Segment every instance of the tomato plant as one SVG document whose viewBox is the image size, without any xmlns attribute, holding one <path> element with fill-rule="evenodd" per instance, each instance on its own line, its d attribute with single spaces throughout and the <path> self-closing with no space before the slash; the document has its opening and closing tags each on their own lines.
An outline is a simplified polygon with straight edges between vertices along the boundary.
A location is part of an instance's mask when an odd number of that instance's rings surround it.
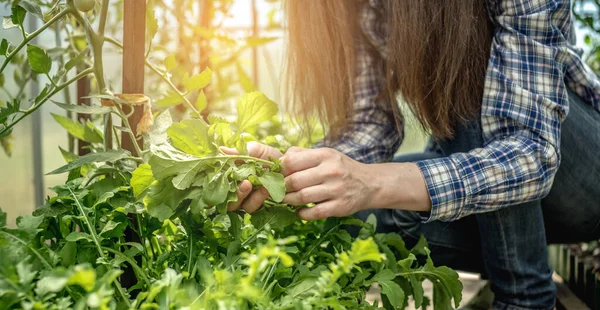
<svg viewBox="0 0 600 310">
<path fill-rule="evenodd" d="M 380 305 L 366 302 L 366 292 L 373 285 L 379 285 L 385 308 L 402 309 L 412 300 L 416 307 L 431 305 L 440 310 L 459 305 L 462 287 L 456 272 L 446 267 L 436 267 L 430 258 L 425 239 L 409 250 L 399 234 L 377 234 L 374 216 L 364 222 L 351 218 L 332 218 L 324 221 L 304 222 L 295 217 L 295 208 L 282 203 L 285 190 L 280 164 L 276 159 L 264 160 L 247 156 L 246 143 L 256 140 L 285 149 L 291 144 L 283 137 L 281 123 L 272 123 L 278 114 L 277 105 L 261 92 L 251 91 L 238 98 L 235 115 L 225 118 L 211 114 L 201 117 L 208 100 L 204 91 L 218 71 L 205 68 L 193 74 L 182 73 L 179 81 L 172 80 L 177 61 L 170 53 L 161 64 L 153 63 L 151 43 L 146 54 L 146 65 L 170 91 L 157 101 L 173 103 L 152 107 L 145 95 L 115 95 L 104 75 L 103 52 L 104 42 L 122 48 L 121 43 L 106 33 L 110 0 L 101 0 L 99 10 L 92 9 L 88 12 L 75 1 L 53 1 L 45 7 L 31 0 L 12 2 L 12 15 L 5 20 L 6 26 L 21 29 L 23 40 L 15 47 L 2 39 L 0 54 L 5 57 L 0 73 L 11 63 L 27 66 L 29 79 L 45 77 L 49 82 L 27 108 L 18 95 L 0 108 L 0 138 L 7 139 L 16 124 L 73 83 L 87 76 L 96 82 L 92 105 L 54 103 L 68 113 L 52 116 L 71 136 L 88 143 L 89 153 L 79 156 L 71 150 L 61 150 L 66 163 L 49 174 L 67 174 L 66 182 L 51 189 L 55 194 L 31 214 L 18 219 L 15 230 L 7 227 L 5 212 L 0 214 L 0 309 L 374 309 Z M 241 212 L 227 212 L 227 204 L 237 199 L 236 191 L 240 182 L 246 179 L 269 190 L 270 198 L 252 215 Z M 61 24 L 70 31 L 81 30 L 85 35 L 71 31 L 66 50 L 69 60 L 63 63 L 48 49 L 29 44 L 34 37 Z M 119 147 L 117 132 L 123 132 L 134 141 L 143 136 L 144 145 L 134 144 L 136 154 Z M 167 106 L 184 103 L 190 113 L 182 120 L 175 122 Z M 25 31 L 23 23 L 27 14 L 45 20 L 43 26 L 31 33 Z M 127 112 L 134 106 L 143 106 L 143 115 L 133 132 Z M 148 14 L 148 36 L 153 39 L 158 28 L 151 10 Z M 422 284 L 426 279 L 433 283 L 434 294 L 431 302 L 424 294 Z M 135 280 L 132 286 L 122 285 L 122 273 L 132 269 Z M 93 116 L 90 121 L 79 122 L 68 116 L 74 113 Z M 220 146 L 236 148 L 241 155 L 229 155 L 222 152 Z M 351 236 L 348 227 L 359 228 L 358 236 Z M 111 116 L 122 121 L 121 127 L 110 122 Z M 136 238 L 125 237 L 131 231 Z"/>
</svg>

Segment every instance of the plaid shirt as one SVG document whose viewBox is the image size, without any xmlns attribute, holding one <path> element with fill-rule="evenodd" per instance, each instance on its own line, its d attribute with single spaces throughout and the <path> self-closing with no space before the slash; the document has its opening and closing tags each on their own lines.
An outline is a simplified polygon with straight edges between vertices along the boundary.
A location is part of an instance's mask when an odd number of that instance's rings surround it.
<svg viewBox="0 0 600 310">
<path fill-rule="evenodd" d="M 582 61 L 576 49 L 570 44 L 573 34 L 569 0 L 486 0 L 489 13 L 495 25 L 495 35 L 488 64 L 481 113 L 484 147 L 436 159 L 416 162 L 424 176 L 432 203 L 432 209 L 428 220 L 452 221 L 471 214 L 495 210 L 502 207 L 542 198 L 549 192 L 560 161 L 560 127 L 568 112 L 567 86 L 600 112 L 600 81 Z M 326 144 L 361 162 L 372 163 L 391 161 L 403 138 L 403 132 L 398 133 L 390 104 L 375 101 L 385 78 L 383 63 L 387 50 L 385 25 L 380 22 L 383 18 L 380 0 L 370 0 L 364 4 L 360 15 L 362 28 L 371 44 L 379 51 L 378 56 L 368 52 L 366 45 L 357 48 L 357 77 L 355 83 L 355 112 L 350 129 L 337 141 Z"/>
</svg>

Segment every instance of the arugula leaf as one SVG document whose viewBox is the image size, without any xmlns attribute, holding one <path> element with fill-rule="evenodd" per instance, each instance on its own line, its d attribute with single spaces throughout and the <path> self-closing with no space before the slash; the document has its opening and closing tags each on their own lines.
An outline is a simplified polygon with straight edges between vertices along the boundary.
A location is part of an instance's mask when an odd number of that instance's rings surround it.
<svg viewBox="0 0 600 310">
<path fill-rule="evenodd" d="M 404 292 L 400 286 L 396 283 L 390 280 L 385 281 L 379 281 L 378 283 L 381 289 L 381 293 L 386 296 L 392 306 L 396 309 L 402 309 L 404 301 Z"/>
<path fill-rule="evenodd" d="M 181 191 L 175 188 L 171 180 L 167 179 L 153 182 L 149 188 L 147 195 L 144 197 L 143 201 L 149 214 L 154 217 L 160 220 L 161 222 L 169 218 L 174 212 L 181 202 L 186 198 L 186 191 Z"/>
<path fill-rule="evenodd" d="M 205 179 L 203 187 L 203 195 L 202 197 L 203 201 L 210 205 L 215 206 L 221 204 L 225 201 L 230 190 L 230 184 L 227 177 L 227 173 L 220 172 L 212 176 L 208 175 Z"/>
<path fill-rule="evenodd" d="M 94 153 L 90 153 L 80 157 L 73 161 L 68 163 L 68 164 L 48 173 L 48 175 L 57 174 L 63 173 L 83 166 L 87 164 L 99 162 L 109 162 L 113 163 L 119 160 L 129 157 L 130 153 L 124 150 L 109 150 L 109 151 Z"/>
<path fill-rule="evenodd" d="M 244 131 L 262 122 L 269 120 L 276 115 L 278 111 L 277 104 L 269 99 L 261 92 L 252 92 L 246 94 L 240 98 L 237 105 L 238 115 L 237 125 L 240 131 Z"/>
<path fill-rule="evenodd" d="M 87 233 L 83 232 L 71 232 L 65 239 L 66 241 L 71 242 L 76 242 L 82 240 L 88 241 L 89 242 L 93 242 L 93 239 L 91 235 Z"/>
<path fill-rule="evenodd" d="M 285 207 L 269 207 L 267 208 L 263 207 L 256 212 L 252 214 L 251 221 L 253 226 L 257 228 L 257 229 L 261 229 L 268 225 L 272 229 L 280 230 L 285 228 L 297 221 L 298 219 L 296 216 L 295 212 L 290 210 Z"/>
<path fill-rule="evenodd" d="M 274 201 L 279 203 L 284 199 L 286 192 L 285 184 L 283 175 L 281 173 L 271 172 L 267 172 L 263 175 L 257 177 L 261 183 L 267 190 Z"/>
<path fill-rule="evenodd" d="M 19 217 L 17 220 L 17 225 L 20 231 L 22 231 L 28 234 L 31 238 L 38 233 L 38 232 L 42 230 L 38 228 L 43 221 L 44 219 L 43 217 L 39 217 L 31 215 L 26 215 Z"/>
<path fill-rule="evenodd" d="M 47 74 L 50 72 L 52 65 L 52 60 L 44 50 L 39 47 L 33 45 L 27 44 L 27 52 L 28 62 L 33 72 L 41 74 Z"/>
<path fill-rule="evenodd" d="M 164 60 L 165 69 L 166 71 L 170 71 L 178 66 L 177 65 L 177 64 L 175 56 L 173 53 L 170 53 Z"/>
</svg>

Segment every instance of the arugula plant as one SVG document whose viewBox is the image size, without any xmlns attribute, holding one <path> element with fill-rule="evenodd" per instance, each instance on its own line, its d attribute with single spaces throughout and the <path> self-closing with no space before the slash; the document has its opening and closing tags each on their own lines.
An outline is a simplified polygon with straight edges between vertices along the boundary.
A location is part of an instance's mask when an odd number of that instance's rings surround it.
<svg viewBox="0 0 600 310">
<path fill-rule="evenodd" d="M 102 48 L 104 41 L 119 46 L 118 42 L 105 34 L 108 0 L 100 1 L 97 15 L 80 10 L 92 8 L 89 1 L 55 1 L 46 15 L 34 1 L 22 0 L 13 4 L 12 14 L 4 23 L 22 30 L 24 41 L 14 48 L 3 40 L 0 46 L 6 56 L 0 74 L 13 59 L 22 58 L 30 69 L 30 79 L 45 74 L 51 81 L 25 110 L 18 99 L 0 108 L 0 136 L 6 138 L 16 124 L 74 81 L 89 75 L 95 77 L 97 93 L 92 97 L 103 103 L 87 106 L 55 103 L 70 113 L 88 114 L 108 121 L 110 114 L 122 120 L 122 127 L 105 120 L 103 131 L 92 122 L 80 123 L 61 115 L 52 115 L 73 137 L 89 143 L 90 153 L 82 156 L 60 149 L 67 164 L 54 170 L 49 174 L 68 174 L 66 182 L 53 188 L 54 195 L 32 214 L 19 218 L 15 229 L 7 228 L 6 213 L 0 212 L 0 309 L 374 309 L 379 307 L 366 302 L 366 292 L 373 285 L 380 286 L 385 309 L 402 309 L 414 300 L 415 306 L 451 309 L 460 303 L 462 286 L 455 272 L 446 267 L 436 267 L 431 260 L 425 239 L 409 250 L 399 235 L 376 233 L 375 217 L 369 218 L 366 223 L 351 218 L 304 222 L 295 217 L 295 208 L 281 203 L 285 190 L 280 164 L 276 159 L 264 160 L 247 156 L 246 142 L 257 140 L 285 149 L 289 145 L 272 121 L 277 116 L 277 105 L 260 92 L 248 92 L 238 100 L 235 118 L 229 119 L 208 115 L 206 119 L 198 117 L 206 105 L 201 95 L 213 76 L 209 68 L 183 79 L 183 91 L 171 79 L 172 61 L 167 59 L 163 68 L 158 68 L 147 59 L 147 64 L 191 111 L 192 118 L 174 122 L 168 109 L 153 113 L 145 96 L 114 96 L 103 77 Z M 26 45 L 34 37 L 64 18 L 75 20 L 85 33 L 85 44 L 78 44 L 78 34 L 69 38 L 80 51 L 54 74 L 48 51 Z M 251 215 L 240 212 L 227 212 L 227 204 L 237 198 L 237 186 L 247 178 L 255 187 L 264 186 L 271 195 L 260 210 Z M 113 147 L 118 131 L 126 132 L 133 140 L 143 135 L 145 146 L 136 148 L 137 157 L 123 149 Z M 144 105 L 144 114 L 136 132 L 132 131 L 125 109 L 136 105 Z M 25 32 L 22 21 L 27 13 L 47 20 L 41 28 L 30 34 Z M 129 288 L 120 283 L 124 269 L 134 270 L 135 284 Z M 422 285 L 423 280 L 430 280 L 434 287 L 433 300 L 424 296 Z M 236 148 L 240 155 L 227 155 L 220 150 L 222 146 Z M 78 74 L 67 80 L 67 73 L 76 66 Z M 125 237 L 126 230 L 135 234 L 137 242 Z M 354 237 L 347 231 L 353 227 L 360 231 Z M 189 100 L 194 93 L 199 94 L 194 104 Z M 92 30 L 92 18 L 99 27 Z M 279 134 L 264 137 L 263 132 Z M 27 50 L 25 58 L 18 51 Z"/>
</svg>

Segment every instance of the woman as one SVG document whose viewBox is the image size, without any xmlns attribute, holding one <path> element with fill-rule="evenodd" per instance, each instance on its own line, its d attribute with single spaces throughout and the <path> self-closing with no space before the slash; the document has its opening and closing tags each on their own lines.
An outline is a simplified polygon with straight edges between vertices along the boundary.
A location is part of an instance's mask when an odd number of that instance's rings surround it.
<svg viewBox="0 0 600 310">
<path fill-rule="evenodd" d="M 569 1 L 469 0 L 460 1 L 382 0 L 314 0 L 310 1 L 287 1 L 289 29 L 289 76 L 292 108 L 303 115 L 318 115 L 329 130 L 327 139 L 316 149 L 292 148 L 282 159 L 287 190 L 285 202 L 296 205 L 315 202 L 316 207 L 299 210 L 299 217 L 308 220 L 355 214 L 361 218 L 375 213 L 379 231 L 399 232 L 410 245 L 422 234 L 428 239 L 436 264 L 485 273 L 490 280 L 495 294 L 494 309 L 552 309 L 555 303 L 555 290 L 547 260 L 546 242 L 573 242 L 599 238 L 600 202 L 600 156 L 600 81 L 583 63 L 571 46 L 573 35 Z M 395 104 L 395 95 L 401 95 L 423 126 L 431 131 L 437 149 L 390 162 L 403 137 L 403 120 Z M 231 207 L 254 212 L 268 195 L 264 189 L 251 193 L 251 185 L 246 181 L 240 185 L 240 201 Z M 251 144 L 250 154 L 259 157 L 282 157 L 279 152 L 263 145 Z"/>
</svg>

